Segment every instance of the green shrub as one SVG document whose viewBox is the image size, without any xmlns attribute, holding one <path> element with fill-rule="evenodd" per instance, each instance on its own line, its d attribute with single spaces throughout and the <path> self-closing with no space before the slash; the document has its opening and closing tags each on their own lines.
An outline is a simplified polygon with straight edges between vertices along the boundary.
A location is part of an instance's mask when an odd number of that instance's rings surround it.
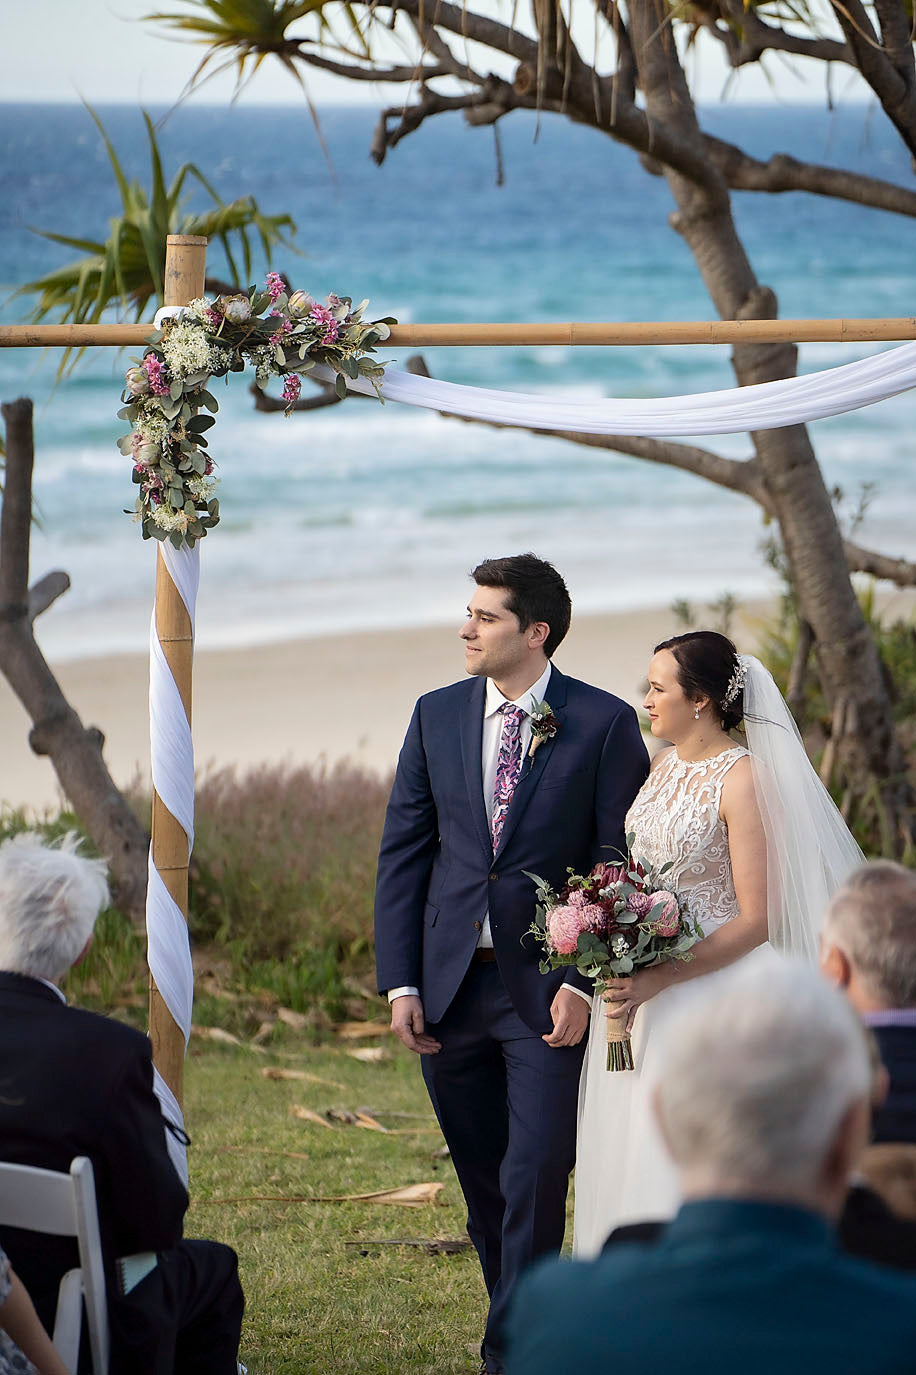
<svg viewBox="0 0 916 1375">
<path fill-rule="evenodd" d="M 195 847 L 189 873 L 189 924 L 192 947 L 199 963 L 218 965 L 221 998 L 201 989 L 197 1019 L 238 1032 L 251 1031 L 271 1001 L 304 1013 L 318 1008 L 322 1018 L 346 1015 L 347 985 L 369 976 L 373 960 L 372 917 L 376 860 L 390 781 L 345 763 L 329 768 L 263 766 L 241 775 L 226 769 L 204 777 L 197 790 Z M 68 976 L 67 993 L 84 1006 L 124 1010 L 124 1016 L 143 1022 L 146 997 L 145 937 L 123 914 L 111 908 L 100 916 L 90 956 Z M 31 823 L 22 811 L 0 811 L 0 839 L 31 828 L 52 839 L 72 830 L 84 834 L 72 812 Z M 139 815 L 149 815 L 149 798 L 132 798 Z"/>
</svg>

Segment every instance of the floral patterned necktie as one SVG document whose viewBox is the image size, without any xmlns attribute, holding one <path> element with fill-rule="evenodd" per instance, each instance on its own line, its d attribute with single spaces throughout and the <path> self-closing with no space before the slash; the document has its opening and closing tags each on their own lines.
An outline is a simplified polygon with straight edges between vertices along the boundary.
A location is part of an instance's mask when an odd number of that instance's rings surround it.
<svg viewBox="0 0 916 1375">
<path fill-rule="evenodd" d="M 520 729 L 522 721 L 528 713 L 511 703 L 506 703 L 499 709 L 503 717 L 494 790 L 491 826 L 494 853 L 498 850 L 503 826 L 520 774 L 522 758 Z"/>
</svg>

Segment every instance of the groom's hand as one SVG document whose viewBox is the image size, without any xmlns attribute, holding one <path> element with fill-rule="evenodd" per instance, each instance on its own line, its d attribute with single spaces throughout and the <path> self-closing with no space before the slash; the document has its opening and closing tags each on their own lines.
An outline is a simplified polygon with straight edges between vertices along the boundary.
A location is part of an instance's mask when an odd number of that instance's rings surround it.
<svg viewBox="0 0 916 1375">
<path fill-rule="evenodd" d="M 579 1043 L 587 1030 L 590 1018 L 590 1006 L 580 995 L 570 989 L 561 987 L 557 992 L 550 1008 L 554 1031 L 541 1037 L 549 1045 L 554 1047 L 573 1046 Z"/>
<path fill-rule="evenodd" d="M 441 1049 L 440 1043 L 426 1033 L 422 1003 L 418 996 L 406 994 L 395 998 L 391 1005 L 391 1030 L 409 1049 L 419 1054 L 433 1054 Z"/>
</svg>

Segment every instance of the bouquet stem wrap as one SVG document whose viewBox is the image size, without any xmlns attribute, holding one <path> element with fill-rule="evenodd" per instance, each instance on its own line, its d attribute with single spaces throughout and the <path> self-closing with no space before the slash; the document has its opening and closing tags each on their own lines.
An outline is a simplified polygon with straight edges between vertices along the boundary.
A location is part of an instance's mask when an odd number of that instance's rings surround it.
<svg viewBox="0 0 916 1375">
<path fill-rule="evenodd" d="M 616 1071 L 633 1070 L 634 1066 L 631 1039 L 626 1029 L 626 1018 L 614 1018 L 606 1016 L 607 1060 L 607 1071 Z"/>
</svg>

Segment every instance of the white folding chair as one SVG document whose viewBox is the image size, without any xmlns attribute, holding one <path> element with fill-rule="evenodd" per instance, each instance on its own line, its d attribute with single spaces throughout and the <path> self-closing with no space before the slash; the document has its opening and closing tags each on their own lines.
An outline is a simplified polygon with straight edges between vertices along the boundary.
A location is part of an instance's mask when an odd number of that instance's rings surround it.
<svg viewBox="0 0 916 1375">
<path fill-rule="evenodd" d="M 76 1236 L 81 1266 L 66 1273 L 60 1283 L 53 1337 L 55 1347 L 73 1375 L 77 1369 L 83 1310 L 84 1306 L 89 1333 L 93 1375 L 109 1375 L 109 1334 L 105 1285 L 92 1164 L 87 1157 L 75 1157 L 68 1173 L 0 1161 L 0 1224 L 58 1236 Z"/>
</svg>

